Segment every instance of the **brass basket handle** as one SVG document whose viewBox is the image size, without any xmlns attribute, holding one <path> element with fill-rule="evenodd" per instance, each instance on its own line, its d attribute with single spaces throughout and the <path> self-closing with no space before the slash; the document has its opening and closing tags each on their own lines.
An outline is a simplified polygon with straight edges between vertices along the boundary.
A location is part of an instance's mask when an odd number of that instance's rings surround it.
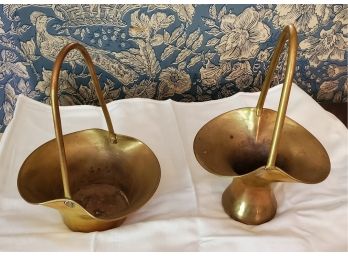
<svg viewBox="0 0 348 257">
<path fill-rule="evenodd" d="M 286 41 L 289 40 L 288 56 L 286 69 L 284 81 L 275 124 L 272 139 L 271 146 L 267 163 L 266 169 L 270 169 L 275 167 L 275 165 L 280 137 L 284 122 L 293 78 L 296 65 L 296 58 L 298 42 L 297 41 L 297 33 L 296 29 L 294 25 L 287 25 L 283 30 L 280 36 L 276 47 L 271 59 L 270 67 L 263 83 L 262 90 L 260 94 L 256 108 L 257 115 L 260 116 L 261 115 L 266 96 L 275 70 L 278 63 L 279 57 L 282 51 Z"/>
<path fill-rule="evenodd" d="M 59 75 L 61 70 L 61 66 L 64 60 L 67 55 L 71 50 L 75 49 L 79 50 L 84 58 L 87 65 L 92 78 L 96 93 L 105 118 L 107 125 L 110 137 L 111 143 L 116 143 L 117 139 L 116 135 L 114 131 L 110 116 L 105 103 L 100 86 L 92 60 L 85 47 L 78 43 L 70 43 L 63 48 L 59 53 L 54 64 L 51 81 L 51 93 L 52 111 L 55 131 L 56 139 L 58 147 L 61 169 L 62 178 L 64 190 L 64 194 L 65 198 L 71 199 L 66 158 L 65 150 L 62 131 L 61 121 L 59 109 L 58 96 L 58 85 Z"/>
</svg>

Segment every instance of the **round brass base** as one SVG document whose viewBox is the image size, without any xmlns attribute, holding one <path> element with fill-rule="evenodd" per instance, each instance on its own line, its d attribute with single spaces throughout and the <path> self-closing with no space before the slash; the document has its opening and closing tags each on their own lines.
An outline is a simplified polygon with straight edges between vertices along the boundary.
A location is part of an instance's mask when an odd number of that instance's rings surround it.
<svg viewBox="0 0 348 257">
<path fill-rule="evenodd" d="M 266 222 L 270 220 L 274 217 L 276 213 L 277 205 L 276 199 L 270 186 L 270 184 L 258 185 L 249 184 L 245 181 L 239 178 L 235 178 L 231 184 L 227 187 L 222 196 L 222 204 L 225 211 L 231 218 L 238 221 L 248 225 L 258 225 Z"/>
</svg>

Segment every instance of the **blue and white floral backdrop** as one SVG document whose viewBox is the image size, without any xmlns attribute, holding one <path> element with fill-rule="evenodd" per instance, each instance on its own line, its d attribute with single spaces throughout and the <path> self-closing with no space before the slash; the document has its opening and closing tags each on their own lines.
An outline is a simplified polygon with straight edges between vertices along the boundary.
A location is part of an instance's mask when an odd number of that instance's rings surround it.
<svg viewBox="0 0 348 257">
<path fill-rule="evenodd" d="M 277 39 L 283 27 L 291 23 L 296 25 L 299 35 L 299 47 L 295 79 L 297 84 L 318 101 L 347 102 L 347 59 L 348 5 L 249 5 L 0 5 L 0 134 L 4 130 L 12 118 L 17 96 L 23 94 L 42 102 L 49 103 L 51 69 L 57 54 L 63 46 L 72 41 L 80 42 L 86 46 L 94 61 L 107 101 L 132 97 L 144 97 L 156 99 L 164 99 L 171 98 L 178 101 L 205 101 L 229 96 L 239 91 L 259 91 Z M 96 104 L 96 99 L 85 64 L 78 52 L 71 52 L 66 59 L 60 78 L 61 85 L 59 98 L 61 105 L 80 104 Z M 283 54 L 273 80 L 274 84 L 281 82 L 286 54 Z"/>
</svg>

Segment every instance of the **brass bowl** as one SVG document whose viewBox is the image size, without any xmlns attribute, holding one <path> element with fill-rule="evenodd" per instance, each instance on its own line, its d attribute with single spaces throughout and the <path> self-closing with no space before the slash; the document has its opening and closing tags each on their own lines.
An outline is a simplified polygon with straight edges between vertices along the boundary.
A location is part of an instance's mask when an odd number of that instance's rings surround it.
<svg viewBox="0 0 348 257">
<path fill-rule="evenodd" d="M 114 133 L 110 117 L 105 104 L 91 59 L 84 47 L 77 43 L 72 43 L 63 48 L 56 60 L 52 76 L 52 86 L 51 90 L 53 115 L 55 124 L 56 138 L 42 145 L 29 155 L 21 167 L 18 177 L 18 188 L 21 195 L 27 202 L 51 207 L 59 210 L 65 223 L 71 230 L 85 232 L 106 230 L 121 225 L 127 215 L 134 212 L 150 199 L 159 185 L 161 172 L 159 163 L 155 155 L 147 145 L 137 139 L 127 136 Z M 62 131 L 57 97 L 58 79 L 61 64 L 66 56 L 72 49 L 79 49 L 84 56 L 96 88 L 97 93 L 108 127 L 108 131 L 100 129 L 89 129 L 68 134 L 63 136 Z"/>
<path fill-rule="evenodd" d="M 297 34 L 294 25 L 289 25 L 284 30 L 280 37 L 279 41 L 271 60 L 270 69 L 267 74 L 256 108 L 250 107 L 234 110 L 223 114 L 211 120 L 200 129 L 195 137 L 193 146 L 196 159 L 205 169 L 214 174 L 234 177 L 232 182 L 222 195 L 222 202 L 225 212 L 234 219 L 243 223 L 253 225 L 261 224 L 272 219 L 276 213 L 277 203 L 270 185 L 273 182 L 298 182 L 312 184 L 322 182 L 330 173 L 330 161 L 326 150 L 314 136 L 299 124 L 285 116 L 296 62 L 297 40 Z M 288 36 L 289 42 L 288 59 L 284 84 L 279 105 L 278 112 L 263 108 L 264 103 L 279 56 Z"/>
</svg>

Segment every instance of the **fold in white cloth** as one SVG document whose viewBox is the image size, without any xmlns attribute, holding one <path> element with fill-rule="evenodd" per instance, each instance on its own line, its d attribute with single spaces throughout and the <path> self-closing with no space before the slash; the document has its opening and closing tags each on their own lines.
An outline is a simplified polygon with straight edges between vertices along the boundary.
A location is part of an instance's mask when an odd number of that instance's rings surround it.
<svg viewBox="0 0 348 257">
<path fill-rule="evenodd" d="M 240 93 L 224 99 L 198 103 L 178 103 L 170 100 L 160 101 L 145 99 L 132 99 L 120 100 L 109 103 L 108 107 L 116 132 L 140 139 L 152 149 L 160 162 L 162 175 L 158 190 L 146 205 L 128 217 L 126 221 L 121 227 L 102 232 L 82 233 L 72 232 L 65 226 L 56 210 L 41 206 L 30 205 L 21 198 L 18 192 L 16 183 L 19 169 L 26 157 L 38 146 L 55 137 L 50 106 L 35 101 L 23 96 L 18 97 L 14 118 L 6 130 L 0 142 L 0 250 L 7 251 L 260 251 L 347 251 L 347 207 L 348 135 L 347 130 L 337 118 L 324 110 L 309 96 L 293 84 L 287 115 L 309 130 L 324 146 L 329 154 L 332 168 L 329 176 L 323 183 L 311 185 L 292 183 L 275 183 L 274 189 L 278 204 L 277 214 L 273 220 L 258 226 L 249 226 L 230 219 L 221 207 L 221 194 L 231 181 L 231 177 L 222 177 L 211 174 L 203 169 L 196 160 L 193 151 L 193 141 L 197 132 L 207 121 L 220 114 L 233 109 L 256 105 L 259 93 Z M 107 128 L 100 108 L 91 106 L 70 106 L 61 108 L 63 132 L 67 133 L 89 128 Z M 281 88 L 281 84 L 270 89 L 264 107 L 277 110 Z"/>
</svg>

